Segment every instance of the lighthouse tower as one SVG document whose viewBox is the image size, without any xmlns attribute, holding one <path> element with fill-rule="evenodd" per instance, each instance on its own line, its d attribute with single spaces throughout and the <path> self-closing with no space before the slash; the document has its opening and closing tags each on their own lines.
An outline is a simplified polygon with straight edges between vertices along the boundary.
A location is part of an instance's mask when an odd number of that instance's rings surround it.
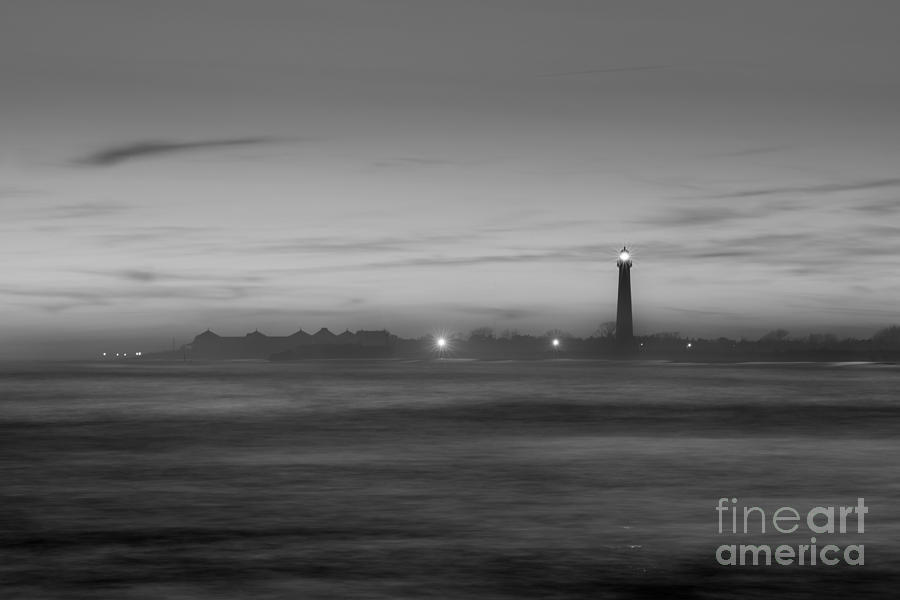
<svg viewBox="0 0 900 600">
<path fill-rule="evenodd" d="M 633 342 L 633 325 L 630 274 L 632 263 L 631 255 L 626 246 L 619 253 L 617 261 L 619 272 L 616 329 L 616 342 L 621 347 L 631 347 Z"/>
</svg>

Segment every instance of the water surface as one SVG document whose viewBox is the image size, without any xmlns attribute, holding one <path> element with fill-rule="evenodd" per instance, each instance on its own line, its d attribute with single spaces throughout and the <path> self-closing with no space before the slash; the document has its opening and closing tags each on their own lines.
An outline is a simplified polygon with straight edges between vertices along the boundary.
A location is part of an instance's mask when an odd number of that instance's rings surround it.
<svg viewBox="0 0 900 600">
<path fill-rule="evenodd" d="M 5 364 L 0 367 L 0 576 L 4 598 L 603 598 L 880 597 L 900 585 L 900 508 L 900 442 L 899 368 L 892 365 L 862 364 L 721 365 L 571 361 L 518 362 L 310 361 L 298 363 L 175 363 Z M 852 504 L 862 495 L 870 509 L 864 534 L 839 536 L 838 544 L 865 543 L 864 567 L 720 567 L 713 556 L 723 537 L 717 533 L 716 501 L 725 495 L 767 508 Z M 772 543 L 804 543 L 803 537 L 783 536 Z"/>
</svg>

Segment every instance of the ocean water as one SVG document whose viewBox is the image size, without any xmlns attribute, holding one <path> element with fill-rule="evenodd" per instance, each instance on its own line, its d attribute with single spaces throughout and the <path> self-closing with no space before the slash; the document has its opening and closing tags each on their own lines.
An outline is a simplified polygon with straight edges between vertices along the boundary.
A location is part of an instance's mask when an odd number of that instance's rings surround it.
<svg viewBox="0 0 900 600">
<path fill-rule="evenodd" d="M 890 597 L 900 585 L 900 366 L 872 364 L 688 364 L 585 362 L 370 361 L 309 362 L 0 364 L 0 596 L 4 598 L 216 598 L 797 598 Z M 869 508 L 863 532 L 818 536 L 839 545 L 864 544 L 864 566 L 720 566 L 715 551 L 723 543 L 809 544 L 809 530 L 792 535 L 719 533 L 716 506 L 721 496 L 773 512 L 777 507 L 853 506 L 861 496 Z"/>
</svg>

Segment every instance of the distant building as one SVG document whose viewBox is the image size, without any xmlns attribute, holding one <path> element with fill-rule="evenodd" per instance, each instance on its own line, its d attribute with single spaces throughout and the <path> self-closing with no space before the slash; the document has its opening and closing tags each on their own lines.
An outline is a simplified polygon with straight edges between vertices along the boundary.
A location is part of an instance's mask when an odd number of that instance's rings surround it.
<svg viewBox="0 0 900 600">
<path fill-rule="evenodd" d="M 336 344 L 340 343 L 338 337 L 329 330 L 323 327 L 312 336 L 315 344 Z"/>
<path fill-rule="evenodd" d="M 309 345 L 313 343 L 313 339 L 312 336 L 301 329 L 298 330 L 298 331 L 288 337 L 292 346 Z"/>
<path fill-rule="evenodd" d="M 301 329 L 288 336 L 267 336 L 257 330 L 244 336 L 226 337 L 220 336 L 209 330 L 197 335 L 191 343 L 183 349 L 191 358 L 212 360 L 225 359 L 265 359 L 285 353 L 308 357 L 377 356 L 387 355 L 394 345 L 396 338 L 386 331 L 358 331 L 354 333 L 348 330 L 337 336 L 325 327 L 313 334 L 308 334 Z"/>
</svg>

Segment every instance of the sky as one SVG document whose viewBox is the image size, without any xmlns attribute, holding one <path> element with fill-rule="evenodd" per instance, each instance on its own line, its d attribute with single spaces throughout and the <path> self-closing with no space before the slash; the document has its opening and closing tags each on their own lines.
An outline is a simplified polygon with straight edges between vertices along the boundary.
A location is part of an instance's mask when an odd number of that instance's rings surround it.
<svg viewBox="0 0 900 600">
<path fill-rule="evenodd" d="M 864 336 L 900 320 L 900 46 L 898 2 L 764 1 L 386 0 L 0 0 L 0 357 L 73 356 L 104 350 L 163 350 L 209 328 L 223 335 L 383 328 L 407 337 L 484 327 L 540 333 L 554 328 L 585 336 L 615 317 L 617 251 L 626 243 L 635 255 L 632 277 L 636 334 L 670 331 L 697 336 L 757 337 L 774 328 Z"/>
</svg>

